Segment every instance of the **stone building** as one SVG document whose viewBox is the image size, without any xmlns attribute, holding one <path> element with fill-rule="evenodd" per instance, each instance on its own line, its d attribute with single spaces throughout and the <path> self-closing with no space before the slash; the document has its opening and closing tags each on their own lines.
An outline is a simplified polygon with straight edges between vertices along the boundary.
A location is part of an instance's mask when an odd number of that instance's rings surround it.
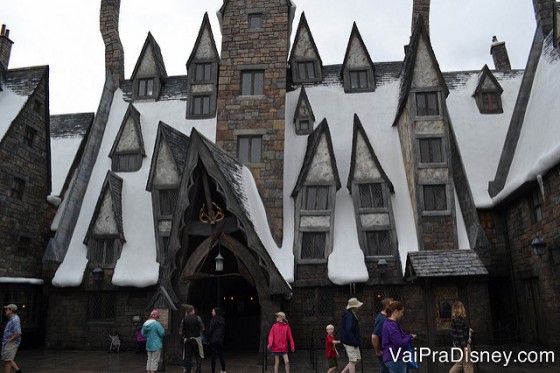
<svg viewBox="0 0 560 373">
<path fill-rule="evenodd" d="M 218 12 L 222 42 L 219 53 L 207 15 L 203 19 L 183 76 L 168 76 L 158 43 L 149 31 L 130 78 L 124 78 L 124 54 L 118 32 L 120 0 L 101 0 L 100 27 L 106 49 L 106 78 L 103 95 L 74 171 L 64 177 L 64 193 L 42 261 L 48 301 L 45 344 L 50 348 L 106 348 L 108 331 L 117 328 L 125 345 L 134 345 L 134 331 L 152 308 L 159 308 L 167 331 L 167 356 L 177 359 L 179 340 L 177 333 L 184 303 L 194 304 L 207 323 L 211 306 L 223 307 L 227 321 L 226 346 L 233 348 L 261 351 L 276 310 L 286 311 L 299 347 L 322 335 L 326 323 L 337 323 L 349 297 L 357 297 L 364 302 L 362 321 L 372 319 L 385 295 L 404 301 L 408 313 L 402 325 L 418 332 L 420 345 L 447 345 L 451 302 L 462 299 L 481 344 L 515 337 L 521 321 L 530 324 L 534 342 L 550 346 L 560 323 L 554 309 L 558 303 L 558 138 L 557 133 L 558 33 L 551 0 L 534 0 L 537 28 L 526 70 L 511 70 L 504 42 L 494 39 L 490 47 L 496 69 L 483 66 L 477 71 L 441 72 L 429 35 L 430 0 L 414 1 L 411 33 L 402 61 L 374 62 L 356 24 L 352 25 L 341 65 L 323 65 L 309 22 L 290 0 L 225 0 Z M 363 322 L 363 344 L 369 346 L 368 322 Z M 531 241 L 535 247 L 546 250 L 531 256 Z"/>
</svg>

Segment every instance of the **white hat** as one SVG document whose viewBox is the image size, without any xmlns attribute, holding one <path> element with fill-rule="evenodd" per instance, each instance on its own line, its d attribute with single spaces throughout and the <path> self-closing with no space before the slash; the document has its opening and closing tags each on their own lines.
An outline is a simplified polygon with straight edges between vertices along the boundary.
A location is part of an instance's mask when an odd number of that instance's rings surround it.
<svg viewBox="0 0 560 373">
<path fill-rule="evenodd" d="M 362 307 L 361 306 L 364 304 L 361 302 L 356 298 L 352 298 L 348 300 L 348 303 L 346 309 Z"/>
</svg>

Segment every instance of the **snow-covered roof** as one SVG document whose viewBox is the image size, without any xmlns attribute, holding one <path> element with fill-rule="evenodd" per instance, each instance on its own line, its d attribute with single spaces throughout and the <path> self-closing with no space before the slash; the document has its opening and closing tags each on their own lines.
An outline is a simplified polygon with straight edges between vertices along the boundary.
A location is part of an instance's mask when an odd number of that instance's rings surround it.
<svg viewBox="0 0 560 373">
<path fill-rule="evenodd" d="M 514 108 L 524 71 L 518 70 L 510 71 L 493 71 L 492 73 L 503 89 L 501 97 L 503 113 L 497 114 L 481 114 L 473 96 L 477 87 L 480 71 L 444 73 L 444 77 L 448 85 L 450 92 L 446 102 L 453 129 L 456 137 L 475 204 L 477 208 L 490 208 L 493 203 L 488 191 L 488 182 L 494 178 Z"/>
<path fill-rule="evenodd" d="M 536 179 L 540 175 L 544 176 L 548 170 L 560 163 L 560 106 L 558 102 L 560 87 L 560 56 L 558 47 L 554 48 L 553 41 L 553 33 L 550 33 L 543 43 L 542 53 L 535 74 L 530 96 L 515 152 L 504 187 L 494 199 L 495 203 L 501 201 L 525 183 Z"/>
</svg>

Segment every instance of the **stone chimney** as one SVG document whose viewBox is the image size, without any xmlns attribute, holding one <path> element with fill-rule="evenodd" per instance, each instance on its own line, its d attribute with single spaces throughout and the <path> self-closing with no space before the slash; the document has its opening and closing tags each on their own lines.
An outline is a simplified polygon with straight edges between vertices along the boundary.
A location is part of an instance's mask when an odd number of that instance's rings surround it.
<svg viewBox="0 0 560 373">
<path fill-rule="evenodd" d="M 120 11 L 120 0 L 101 0 L 100 19 L 100 30 L 105 46 L 105 66 L 107 71 L 111 71 L 111 73 L 115 87 L 120 87 L 122 82 L 124 79 L 124 52 L 122 44 L 120 40 L 118 27 Z"/>
<path fill-rule="evenodd" d="M 496 36 L 493 36 L 491 48 L 490 53 L 492 56 L 494 61 L 494 65 L 496 70 L 511 70 L 511 67 L 506 47 L 505 42 L 499 42 Z"/>
<path fill-rule="evenodd" d="M 422 15 L 426 31 L 429 36 L 429 22 L 430 4 L 430 0 L 414 0 L 413 3 L 412 21 L 411 28 L 411 34 L 414 30 L 415 24 L 417 19 L 419 15 Z"/>
<path fill-rule="evenodd" d="M 1 28 L 0 35 L 0 71 L 5 71 L 8 69 L 10 56 L 11 54 L 11 50 L 13 42 L 9 38 L 10 30 L 6 29 L 6 25 L 4 23 Z"/>
<path fill-rule="evenodd" d="M 554 31 L 554 44 L 557 48 L 560 44 L 560 2 L 556 2 L 555 4 L 553 21 Z"/>
<path fill-rule="evenodd" d="M 537 26 L 541 28 L 545 37 L 550 33 L 553 28 L 553 16 L 555 5 L 555 0 L 533 0 L 535 15 L 537 23 Z"/>
</svg>

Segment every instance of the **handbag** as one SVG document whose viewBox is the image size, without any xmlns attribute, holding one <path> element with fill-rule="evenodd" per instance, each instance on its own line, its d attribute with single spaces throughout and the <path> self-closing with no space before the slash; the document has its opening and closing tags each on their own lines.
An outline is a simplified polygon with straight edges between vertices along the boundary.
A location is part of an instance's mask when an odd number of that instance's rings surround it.
<svg viewBox="0 0 560 373">
<path fill-rule="evenodd" d="M 406 363 L 409 369 L 419 369 L 419 367 L 418 363 L 414 358 L 414 353 L 411 345 L 409 342 L 407 349 L 408 353 L 409 351 L 409 356 L 411 357 L 410 361 L 407 361 Z"/>
</svg>

